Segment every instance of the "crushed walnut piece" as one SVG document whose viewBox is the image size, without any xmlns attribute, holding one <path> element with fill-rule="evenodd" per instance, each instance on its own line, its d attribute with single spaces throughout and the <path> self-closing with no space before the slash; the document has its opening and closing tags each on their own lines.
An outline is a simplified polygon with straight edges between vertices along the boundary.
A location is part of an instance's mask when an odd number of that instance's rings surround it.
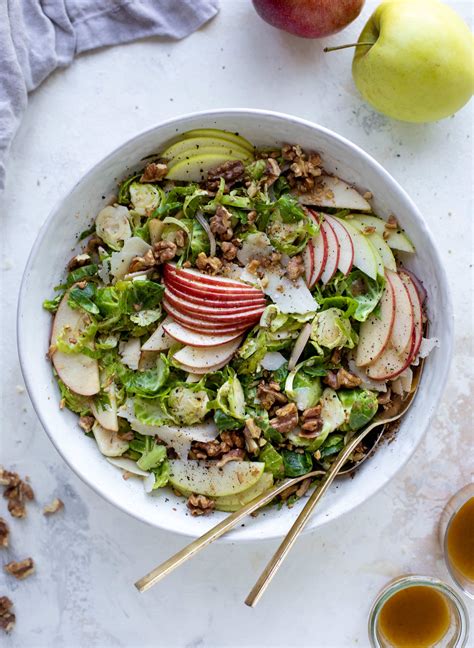
<svg viewBox="0 0 474 648">
<path fill-rule="evenodd" d="M 218 204 L 215 215 L 211 217 L 209 223 L 211 231 L 216 237 L 223 241 L 230 241 L 233 237 L 233 231 L 231 222 L 232 216 L 230 212 L 226 208 Z"/>
<path fill-rule="evenodd" d="M 266 165 L 263 177 L 264 183 L 267 187 L 271 186 L 278 178 L 281 174 L 281 170 L 277 160 L 272 157 L 268 157 L 266 161 Z"/>
<path fill-rule="evenodd" d="M 243 449 L 236 448 L 231 450 L 222 456 L 220 460 L 216 464 L 219 468 L 223 466 L 227 463 L 233 461 L 243 461 L 245 457 L 245 453 Z"/>
<path fill-rule="evenodd" d="M 248 418 L 245 423 L 245 426 L 243 432 L 245 439 L 245 443 L 247 451 L 251 454 L 256 454 L 259 450 L 259 445 L 256 441 L 261 437 L 261 429 L 255 422 L 253 418 Z"/>
<path fill-rule="evenodd" d="M 35 567 L 33 559 L 31 557 L 20 561 L 13 561 L 8 563 L 4 565 L 4 570 L 9 574 L 13 576 L 18 580 L 22 580 L 34 573 Z"/>
<path fill-rule="evenodd" d="M 176 253 L 177 249 L 177 244 L 171 241 L 161 240 L 154 244 L 153 249 L 153 254 L 156 264 L 162 264 L 173 259 Z"/>
<path fill-rule="evenodd" d="M 91 261 L 91 256 L 87 253 L 83 253 L 76 255 L 68 262 L 67 266 L 67 270 L 70 272 L 86 265 Z"/>
<path fill-rule="evenodd" d="M 45 506 L 43 509 L 43 515 L 47 516 L 52 515 L 56 513 L 60 510 L 64 508 L 64 504 L 62 500 L 58 498 L 55 498 L 50 504 Z"/>
<path fill-rule="evenodd" d="M 267 384 L 265 381 L 261 381 L 258 386 L 257 391 L 257 397 L 260 401 L 264 409 L 269 410 L 276 404 L 285 404 L 287 401 L 287 397 L 281 391 L 280 385 L 275 381 L 271 381 Z"/>
<path fill-rule="evenodd" d="M 171 260 L 175 257 L 178 247 L 177 243 L 172 241 L 162 240 L 155 243 L 152 249 L 148 250 L 143 256 L 137 256 L 133 258 L 129 265 L 128 272 L 132 273 L 151 269 L 166 262 Z M 185 239 L 182 237 L 181 242 L 185 245 Z"/>
<path fill-rule="evenodd" d="M 168 172 L 168 168 L 167 164 L 163 163 L 157 163 L 154 162 L 147 164 L 141 177 L 140 178 L 140 182 L 143 183 L 156 182 L 162 180 L 166 176 Z"/>
<path fill-rule="evenodd" d="M 226 261 L 230 261 L 234 260 L 237 256 L 238 251 L 238 247 L 233 242 L 227 241 L 223 241 L 221 244 L 222 256 Z"/>
<path fill-rule="evenodd" d="M 321 416 L 321 405 L 319 404 L 304 411 L 301 416 L 301 427 L 300 436 L 307 438 L 314 438 L 318 436 L 323 426 L 323 420 Z"/>
<path fill-rule="evenodd" d="M 290 432 L 298 425 L 298 411 L 295 403 L 289 403 L 275 411 L 276 416 L 269 421 L 272 428 L 283 434 Z"/>
<path fill-rule="evenodd" d="M 220 440 L 216 439 L 212 441 L 206 442 L 192 441 L 191 448 L 189 455 L 189 459 L 207 459 L 220 458 L 233 449 L 243 449 L 245 446 L 245 441 L 241 433 L 236 431 L 225 431 L 220 434 Z"/>
<path fill-rule="evenodd" d="M 385 224 L 385 229 L 390 230 L 397 230 L 399 226 L 397 221 L 394 215 L 390 215 L 386 223 Z"/>
<path fill-rule="evenodd" d="M 381 405 L 385 406 L 390 404 L 391 402 L 392 396 L 392 392 L 390 386 L 385 393 L 380 393 L 378 396 L 377 401 L 379 405 Z"/>
<path fill-rule="evenodd" d="M 91 431 L 95 421 L 95 418 L 92 416 L 81 416 L 79 419 L 78 423 L 79 427 L 87 433 Z"/>
<path fill-rule="evenodd" d="M 13 604 L 11 600 L 6 596 L 0 596 L 0 628 L 7 633 L 11 632 L 14 627 L 16 619 L 15 615 L 12 611 Z"/>
<path fill-rule="evenodd" d="M 7 523 L 1 516 L 0 519 L 0 548 L 8 548 L 9 544 L 9 528 Z"/>
<path fill-rule="evenodd" d="M 199 516 L 206 515 L 213 511 L 215 507 L 215 502 L 214 500 L 203 495 L 191 494 L 188 499 L 187 506 L 193 516 Z"/>
<path fill-rule="evenodd" d="M 299 145 L 289 145 L 287 144 L 282 147 L 282 155 L 285 160 L 291 163 L 287 178 L 289 183 L 292 188 L 296 188 L 298 192 L 304 193 L 312 190 L 315 186 L 316 178 L 322 175 L 322 161 L 318 154 L 313 152 L 305 153 Z"/>
<path fill-rule="evenodd" d="M 210 191 L 214 192 L 218 190 L 221 178 L 224 178 L 225 182 L 225 190 L 228 191 L 235 184 L 243 179 L 245 171 L 245 167 L 242 161 L 238 160 L 230 160 L 218 166 L 213 169 L 209 170 L 206 183 L 206 188 Z"/>
<path fill-rule="evenodd" d="M 212 275 L 217 273 L 221 270 L 223 265 L 221 260 L 216 257 L 208 257 L 204 252 L 200 252 L 196 259 L 196 267 L 203 272 L 207 272 Z"/>
<path fill-rule="evenodd" d="M 341 367 L 337 372 L 328 371 L 327 375 L 323 378 L 323 382 L 336 391 L 342 387 L 349 388 L 357 387 L 363 382 L 359 377 L 351 373 L 345 369 Z"/>
<path fill-rule="evenodd" d="M 34 500 L 34 494 L 30 484 L 26 481 L 22 480 L 17 473 L 10 472 L 0 467 L 0 483 L 5 487 L 3 495 L 8 501 L 7 507 L 10 513 L 13 517 L 22 518 L 26 517 L 26 500 Z"/>
<path fill-rule="evenodd" d="M 305 273 L 304 263 L 301 255 L 295 255 L 289 259 L 286 269 L 286 274 L 290 280 L 295 281 L 300 277 L 304 275 Z"/>
<path fill-rule="evenodd" d="M 3 467 L 0 467 L 0 485 L 9 487 L 16 486 L 20 483 L 21 480 L 18 474 L 10 471 L 5 470 Z"/>
</svg>

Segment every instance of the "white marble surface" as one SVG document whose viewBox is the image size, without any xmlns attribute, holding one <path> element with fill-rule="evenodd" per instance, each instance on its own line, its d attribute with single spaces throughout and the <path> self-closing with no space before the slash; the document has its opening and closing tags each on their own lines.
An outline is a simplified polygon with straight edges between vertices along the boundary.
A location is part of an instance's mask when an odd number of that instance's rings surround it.
<svg viewBox="0 0 474 648">
<path fill-rule="evenodd" d="M 248 0 L 222 0 L 222 11 L 214 21 L 184 42 L 147 41 L 82 56 L 70 69 L 55 73 L 33 96 L 9 158 L 7 190 L 0 196 L 2 281 L 1 359 L 2 363 L 1 462 L 30 476 L 38 502 L 30 507 L 28 520 L 11 520 L 11 549 L 2 555 L 2 561 L 32 556 L 37 564 L 37 574 L 21 583 L 0 575 L 0 595 L 8 593 L 14 603 L 18 623 L 12 636 L 0 638 L 0 644 L 11 648 L 177 646 L 315 646 L 325 648 L 368 645 L 366 626 L 369 607 L 378 589 L 394 575 L 414 571 L 445 577 L 436 537 L 437 519 L 447 498 L 473 477 L 472 363 L 473 287 L 472 168 L 472 104 L 450 119 L 432 125 L 411 125 L 393 122 L 377 114 L 361 101 L 351 81 L 349 51 L 324 56 L 324 42 L 307 42 L 276 31 L 259 21 Z M 456 317 L 456 355 L 446 393 L 437 417 L 415 456 L 385 489 L 350 515 L 302 538 L 256 610 L 243 606 L 243 599 L 277 543 L 216 545 L 143 596 L 134 591 L 133 581 L 183 545 L 183 539 L 148 527 L 115 510 L 81 482 L 57 455 L 38 422 L 22 386 L 15 345 L 15 305 L 24 262 L 38 230 L 53 205 L 91 165 L 120 142 L 163 119 L 194 110 L 222 107 L 254 107 L 280 110 L 314 120 L 350 138 L 378 159 L 415 199 L 430 224 L 451 277 Z M 362 17 L 343 34 L 328 40 L 331 44 L 353 41 L 375 3 L 368 2 Z M 65 501 L 65 511 L 47 519 L 41 515 L 41 506 L 57 494 Z M 467 19 L 472 19 L 472 3 L 450 2 Z M 0 503 L 0 515 L 6 515 L 6 503 Z"/>
</svg>

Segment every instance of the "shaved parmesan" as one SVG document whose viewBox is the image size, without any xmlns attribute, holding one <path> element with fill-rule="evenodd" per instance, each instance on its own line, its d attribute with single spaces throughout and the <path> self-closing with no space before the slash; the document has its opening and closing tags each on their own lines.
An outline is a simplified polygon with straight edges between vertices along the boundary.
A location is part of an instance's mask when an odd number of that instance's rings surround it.
<svg viewBox="0 0 474 648">
<path fill-rule="evenodd" d="M 123 278 L 128 273 L 128 269 L 132 260 L 137 256 L 143 256 L 147 251 L 151 249 L 151 246 L 139 237 L 132 237 L 126 240 L 121 250 L 112 254 L 110 258 L 110 272 L 115 279 L 115 280 Z"/>
<path fill-rule="evenodd" d="M 119 354 L 121 355 L 123 363 L 128 367 L 133 370 L 138 370 L 141 355 L 140 340 L 139 338 L 132 338 L 125 342 L 119 342 Z"/>
<path fill-rule="evenodd" d="M 319 307 L 308 288 L 303 278 L 299 277 L 296 281 L 292 281 L 285 276 L 283 272 L 275 269 L 270 269 L 265 272 L 264 282 L 260 281 L 260 286 L 262 290 L 279 308 L 282 313 L 296 313 L 303 314 L 309 312 L 315 312 Z"/>
<path fill-rule="evenodd" d="M 256 259 L 258 260 L 269 256 L 274 250 L 267 235 L 262 232 L 250 233 L 243 241 L 242 245 L 237 254 L 238 260 L 245 265 L 249 263 L 252 260 Z"/>
<path fill-rule="evenodd" d="M 262 368 L 269 371 L 275 371 L 279 369 L 286 361 L 283 355 L 280 352 L 277 351 L 273 352 L 267 352 L 260 363 Z"/>
<path fill-rule="evenodd" d="M 431 352 L 435 348 L 439 346 L 439 340 L 436 338 L 422 338 L 419 350 L 418 356 L 421 358 L 426 358 Z"/>
</svg>

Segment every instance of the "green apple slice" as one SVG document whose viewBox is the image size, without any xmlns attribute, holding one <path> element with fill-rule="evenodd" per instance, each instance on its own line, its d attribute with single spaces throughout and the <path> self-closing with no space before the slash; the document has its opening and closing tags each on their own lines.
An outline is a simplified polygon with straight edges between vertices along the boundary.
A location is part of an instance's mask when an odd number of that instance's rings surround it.
<svg viewBox="0 0 474 648">
<path fill-rule="evenodd" d="M 100 391 L 99 373 L 97 360 L 81 353 L 66 353 L 55 349 L 59 337 L 65 337 L 66 341 L 79 338 L 83 332 L 91 323 L 91 317 L 82 309 L 72 309 L 68 304 L 69 290 L 61 300 L 53 322 L 51 338 L 51 351 L 53 351 L 51 358 L 55 369 L 59 377 L 69 389 L 78 394 L 86 396 L 92 396 Z"/>
<path fill-rule="evenodd" d="M 375 246 L 369 236 L 367 239 L 370 245 L 376 261 L 377 265 L 377 274 L 382 277 L 386 276 L 385 275 L 385 271 L 383 261 Z"/>
<path fill-rule="evenodd" d="M 353 187 L 341 179 L 335 176 L 321 175 L 313 190 L 299 196 L 298 198 L 301 203 L 305 205 L 342 209 L 346 209 L 371 212 L 372 210 L 370 203 Z"/>
<path fill-rule="evenodd" d="M 250 162 L 251 160 L 247 152 L 235 149 L 216 146 L 208 146 L 197 149 L 195 148 L 184 152 L 172 158 L 167 165 L 170 170 L 180 162 L 196 155 L 214 155 L 225 156 L 226 159 L 231 160 L 240 160 L 246 163 Z"/>
<path fill-rule="evenodd" d="M 265 464 L 261 462 L 233 461 L 218 467 L 218 462 L 206 461 L 189 461 L 173 460 L 169 462 L 170 468 L 170 484 L 184 495 L 195 493 L 211 497 L 222 497 L 237 494 L 253 486 L 262 476 Z"/>
<path fill-rule="evenodd" d="M 254 146 L 246 139 L 238 134 L 218 129 L 193 129 L 195 130 L 188 131 L 181 136 L 185 139 L 190 139 L 196 137 L 213 137 L 222 140 L 229 141 L 240 146 L 253 155 Z"/>
<path fill-rule="evenodd" d="M 219 152 L 223 150 L 228 156 L 239 155 L 243 156 L 242 159 L 249 159 L 253 157 L 249 150 L 233 142 L 213 137 L 197 137 L 189 139 L 182 139 L 167 148 L 162 154 L 163 157 L 174 162 L 176 158 L 180 158 L 184 155 L 185 156 L 195 155 L 201 152 L 205 148 L 218 148 Z"/>
<path fill-rule="evenodd" d="M 350 221 L 333 216 L 338 221 L 345 226 L 352 239 L 354 248 L 354 257 L 353 264 L 370 277 L 375 280 L 377 277 L 379 269 L 379 263 L 376 255 L 376 251 L 366 236 L 362 235 L 358 229 L 352 225 Z"/>
<path fill-rule="evenodd" d="M 254 485 L 240 493 L 216 498 L 215 505 L 216 509 L 221 511 L 230 512 L 238 510 L 263 493 L 269 490 L 273 485 L 273 475 L 265 471 Z"/>
<path fill-rule="evenodd" d="M 90 404 L 91 410 L 97 422 L 105 429 L 113 431 L 118 431 L 117 405 L 115 384 L 113 383 L 103 389 L 108 398 L 108 403 L 102 404 L 96 399 L 91 399 Z"/>
<path fill-rule="evenodd" d="M 166 177 L 171 180 L 195 182 L 199 182 L 206 178 L 208 172 L 212 169 L 228 161 L 229 157 L 225 154 L 210 154 L 202 155 L 198 154 L 178 163 L 170 169 Z"/>
<path fill-rule="evenodd" d="M 381 235 L 377 231 L 368 233 L 364 233 L 364 226 L 360 223 L 358 219 L 353 218 L 350 219 L 350 223 L 359 230 L 362 234 L 366 236 L 373 246 L 381 259 L 383 266 L 395 272 L 397 269 L 395 258 L 390 248 Z"/>
<path fill-rule="evenodd" d="M 108 430 L 104 428 L 96 421 L 92 427 L 92 431 L 100 451 L 104 456 L 111 457 L 117 457 L 122 455 L 129 447 L 129 443 L 121 439 L 116 431 Z"/>
<path fill-rule="evenodd" d="M 375 228 L 377 234 L 379 234 L 382 238 L 385 235 L 388 246 L 397 250 L 410 253 L 415 253 L 415 248 L 407 236 L 401 229 L 395 230 L 386 229 L 386 222 L 382 219 L 378 217 L 369 215 L 353 214 L 351 220 L 360 224 L 363 228 L 370 227 Z"/>
</svg>

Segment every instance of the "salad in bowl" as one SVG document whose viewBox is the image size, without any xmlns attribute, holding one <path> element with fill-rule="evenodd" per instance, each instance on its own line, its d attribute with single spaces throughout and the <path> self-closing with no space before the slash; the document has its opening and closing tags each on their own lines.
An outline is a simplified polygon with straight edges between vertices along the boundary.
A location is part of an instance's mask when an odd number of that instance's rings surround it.
<svg viewBox="0 0 474 648">
<path fill-rule="evenodd" d="M 403 266 L 403 259 L 417 251 L 393 215 L 385 220 L 373 213 L 370 193 L 362 194 L 344 180 L 326 171 L 319 153 L 290 143 L 277 148 L 257 148 L 239 134 L 216 129 L 196 129 L 186 132 L 120 183 L 115 198 L 97 214 L 93 226 L 82 234 L 83 249 L 71 259 L 55 294 L 43 303 L 53 316 L 49 353 L 61 396 L 60 405 L 78 414 L 78 425 L 107 460 L 129 477 L 142 479 L 148 494 L 168 487 L 186 497 L 192 515 L 235 510 L 284 478 L 327 469 L 349 438 L 373 419 L 380 410 L 411 391 L 414 368 L 435 344 L 426 337 L 426 292 L 417 277 Z M 283 493 L 279 500 L 292 503 L 311 487 L 310 479 Z M 361 446 L 350 460 L 355 463 L 365 450 Z"/>
</svg>

